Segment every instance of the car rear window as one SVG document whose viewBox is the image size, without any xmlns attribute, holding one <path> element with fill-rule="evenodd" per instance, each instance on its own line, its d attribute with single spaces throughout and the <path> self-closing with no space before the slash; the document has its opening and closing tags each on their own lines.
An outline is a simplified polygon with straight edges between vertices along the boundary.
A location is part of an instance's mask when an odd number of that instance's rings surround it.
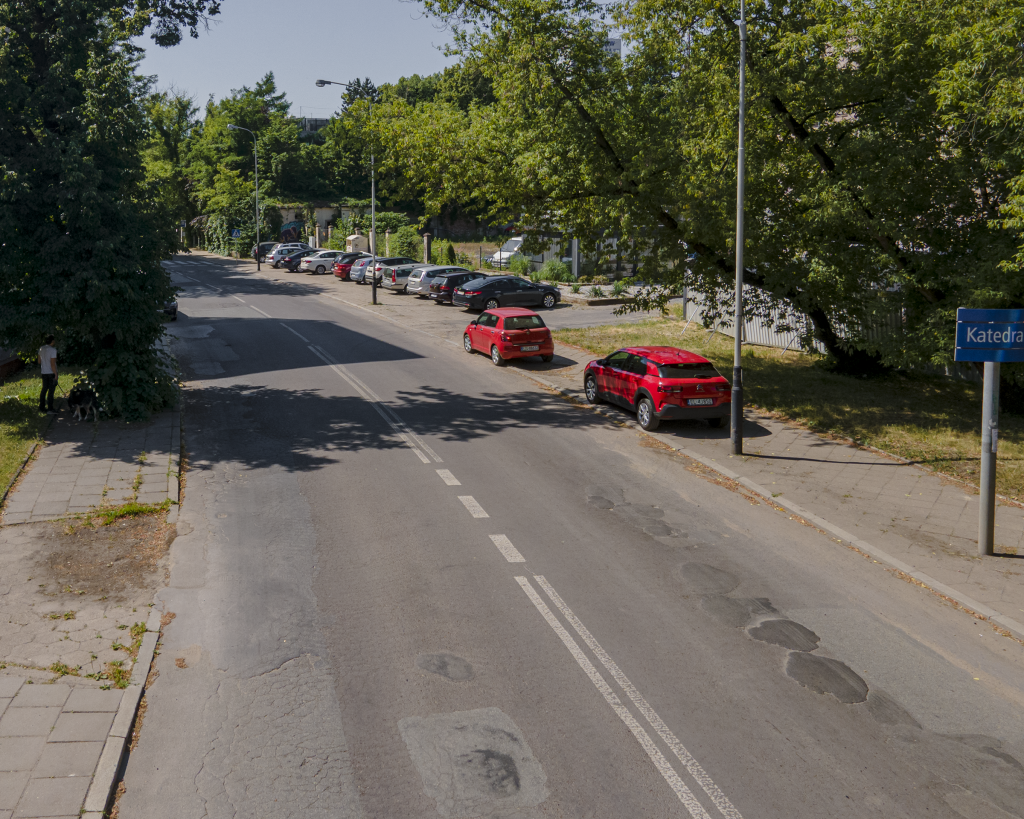
<svg viewBox="0 0 1024 819">
<path fill-rule="evenodd" d="M 508 330 L 516 330 L 542 328 L 546 326 L 540 316 L 533 315 L 531 316 L 509 316 L 504 319 L 504 328 Z"/>
<path fill-rule="evenodd" d="M 710 363 L 679 363 L 675 364 L 656 364 L 660 377 L 677 379 L 686 378 L 713 378 L 721 376 Z"/>
</svg>

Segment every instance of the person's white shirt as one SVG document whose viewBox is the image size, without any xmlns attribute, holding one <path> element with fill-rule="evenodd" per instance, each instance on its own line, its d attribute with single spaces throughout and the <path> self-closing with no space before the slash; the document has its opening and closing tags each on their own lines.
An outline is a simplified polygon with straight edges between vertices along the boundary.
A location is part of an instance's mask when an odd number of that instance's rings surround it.
<svg viewBox="0 0 1024 819">
<path fill-rule="evenodd" d="M 51 362 L 55 362 L 57 357 L 57 352 L 56 348 L 50 345 L 44 345 L 39 350 L 39 356 L 41 367 L 41 374 L 45 375 L 50 374 L 51 376 L 54 372 Z"/>
</svg>

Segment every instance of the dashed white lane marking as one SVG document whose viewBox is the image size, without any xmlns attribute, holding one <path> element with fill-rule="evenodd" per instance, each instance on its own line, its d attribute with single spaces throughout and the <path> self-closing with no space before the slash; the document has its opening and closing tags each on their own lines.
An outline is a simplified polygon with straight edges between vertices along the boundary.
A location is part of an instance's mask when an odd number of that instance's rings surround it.
<svg viewBox="0 0 1024 819">
<path fill-rule="evenodd" d="M 239 301 L 244 304 L 246 304 L 246 302 L 241 298 L 237 296 L 232 294 L 232 298 L 233 298 Z"/>
<path fill-rule="evenodd" d="M 303 336 L 292 328 L 286 324 L 282 323 L 283 328 L 284 327 L 308 344 L 311 342 Z"/>
<path fill-rule="evenodd" d="M 450 470 L 446 469 L 437 469 L 436 472 L 444 481 L 449 486 L 460 486 L 461 482 L 456 478 Z"/>
<path fill-rule="evenodd" d="M 643 697 L 543 576 L 534 575 L 534 578 L 584 642 L 593 652 L 637 708 L 711 799 L 726 819 L 743 819 L 739 812 Z"/>
<path fill-rule="evenodd" d="M 471 496 L 459 496 L 459 499 L 471 514 L 475 518 L 488 518 L 489 516 L 479 503 Z"/>
<path fill-rule="evenodd" d="M 511 563 L 522 562 L 526 562 L 526 560 L 518 550 L 517 550 L 506 535 L 490 535 L 489 537 L 507 561 Z"/>
<path fill-rule="evenodd" d="M 326 353 L 316 346 L 310 345 L 309 349 L 320 358 L 370 404 L 388 424 L 396 434 L 417 456 L 424 463 L 430 463 L 430 459 L 415 445 L 411 432 L 406 428 L 393 420 L 385 410 L 375 395 L 367 391 L 366 387 L 360 386 L 342 366 L 332 361 Z"/>
<path fill-rule="evenodd" d="M 267 318 L 272 318 L 272 316 L 271 316 L 260 309 L 252 305 L 248 305 L 250 308 Z"/>
<path fill-rule="evenodd" d="M 403 420 L 389 408 L 377 394 L 356 376 L 341 365 L 331 359 L 330 355 L 322 348 L 316 347 L 315 352 L 330 365 L 368 400 L 374 403 L 378 410 L 392 426 L 411 438 L 417 448 L 425 452 L 437 463 L 442 463 L 443 461 L 432 448 L 407 426 Z"/>
<path fill-rule="evenodd" d="M 552 628 L 605 699 L 631 732 L 694 819 L 711 819 L 706 811 L 660 751 L 648 733 L 643 729 L 609 686 L 572 637 L 556 618 L 525 577 L 515 577 L 517 581 L 548 624 Z"/>
</svg>

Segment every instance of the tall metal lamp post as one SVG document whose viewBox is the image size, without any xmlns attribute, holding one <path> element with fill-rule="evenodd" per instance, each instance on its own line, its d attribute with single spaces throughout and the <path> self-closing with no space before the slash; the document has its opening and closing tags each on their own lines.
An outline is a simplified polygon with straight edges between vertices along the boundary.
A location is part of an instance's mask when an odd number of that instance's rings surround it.
<svg viewBox="0 0 1024 819">
<path fill-rule="evenodd" d="M 742 343 L 744 323 L 743 294 L 745 162 L 745 64 L 747 37 L 745 13 L 745 0 L 740 0 L 740 18 L 739 111 L 738 134 L 735 274 L 734 364 L 731 397 L 731 450 L 733 455 L 743 455 L 743 428 Z"/>
<path fill-rule="evenodd" d="M 248 133 L 253 137 L 254 143 L 255 188 L 256 226 L 256 252 L 257 270 L 260 271 L 260 217 L 258 187 L 258 153 L 256 136 L 251 130 L 232 124 L 228 124 L 227 129 L 233 131 L 244 131 Z"/>
<path fill-rule="evenodd" d="M 377 305 L 376 290 L 376 238 L 375 205 L 375 176 L 374 153 L 371 144 L 371 261 L 370 265 L 371 275 L 371 303 Z M 347 88 L 352 84 L 319 79 L 315 82 L 317 87 L 323 87 L 329 85 L 337 85 Z M 370 101 L 370 116 L 372 119 L 372 97 Z"/>
</svg>

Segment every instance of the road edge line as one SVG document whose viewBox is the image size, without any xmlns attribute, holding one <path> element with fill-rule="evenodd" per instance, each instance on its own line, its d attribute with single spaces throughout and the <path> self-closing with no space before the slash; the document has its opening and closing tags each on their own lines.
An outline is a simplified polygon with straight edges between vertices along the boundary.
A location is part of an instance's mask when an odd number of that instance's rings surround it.
<svg viewBox="0 0 1024 819">
<path fill-rule="evenodd" d="M 774 497 L 771 492 L 750 479 L 745 478 L 713 461 L 685 448 L 672 445 L 659 438 L 658 440 L 673 450 L 742 485 L 768 502 L 777 505 L 815 525 L 845 544 L 863 552 L 878 562 L 885 564 L 906 575 L 938 596 L 950 599 L 971 613 L 991 622 L 1008 632 L 1016 639 L 1024 641 L 1024 624 L 917 570 L 870 543 L 854 536 L 827 520 L 781 497 Z M 518 370 L 511 370 L 522 377 L 532 381 L 600 415 L 629 424 L 643 433 L 642 429 L 635 423 L 615 418 L 605 409 L 580 402 L 579 396 L 532 373 Z"/>
</svg>

